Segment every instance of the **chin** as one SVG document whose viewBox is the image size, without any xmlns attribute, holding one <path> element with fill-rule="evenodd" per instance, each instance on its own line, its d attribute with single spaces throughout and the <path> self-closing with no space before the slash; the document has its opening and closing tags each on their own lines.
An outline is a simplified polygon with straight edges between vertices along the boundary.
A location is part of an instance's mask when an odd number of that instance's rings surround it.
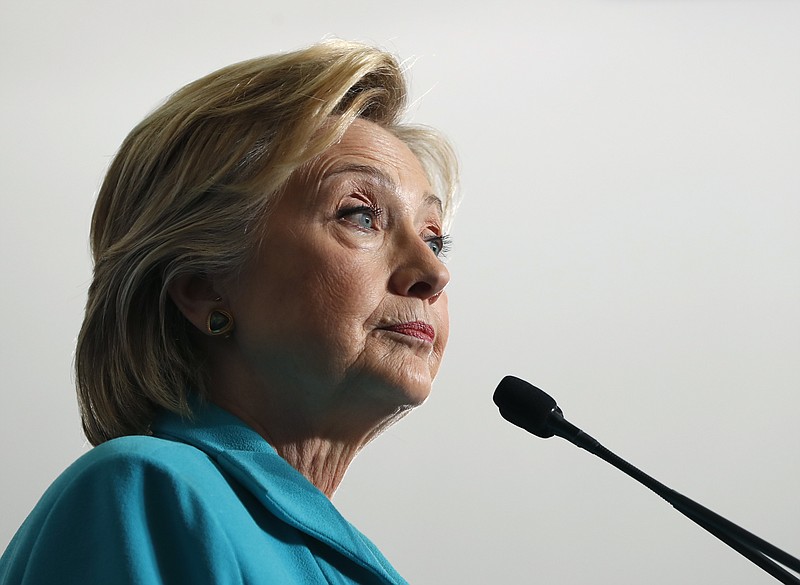
<svg viewBox="0 0 800 585">
<path fill-rule="evenodd" d="M 380 404 L 388 412 L 411 409 L 424 403 L 431 393 L 433 377 L 438 369 L 438 363 L 433 363 L 431 352 L 405 351 L 388 353 L 382 347 L 380 351 L 370 352 L 369 359 L 362 361 L 356 375 L 361 380 L 351 388 L 362 398 L 366 398 L 373 405 Z"/>
<path fill-rule="evenodd" d="M 419 406 L 425 402 L 430 395 L 432 387 L 432 378 L 428 372 L 421 372 L 416 375 L 411 371 L 406 371 L 402 379 L 393 381 L 391 392 L 394 396 L 398 406 L 412 408 Z"/>
<path fill-rule="evenodd" d="M 374 372 L 363 381 L 360 385 L 362 389 L 358 394 L 374 405 L 380 405 L 381 410 L 390 413 L 400 410 L 407 410 L 418 406 L 424 403 L 431 393 L 431 375 L 427 372 L 418 372 L 410 368 L 399 366 L 393 371 Z"/>
</svg>

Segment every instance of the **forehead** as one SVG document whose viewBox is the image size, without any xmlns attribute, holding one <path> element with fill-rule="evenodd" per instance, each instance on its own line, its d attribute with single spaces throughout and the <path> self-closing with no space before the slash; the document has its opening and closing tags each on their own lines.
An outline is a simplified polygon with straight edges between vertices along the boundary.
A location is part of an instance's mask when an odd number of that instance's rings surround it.
<svg viewBox="0 0 800 585">
<path fill-rule="evenodd" d="M 381 126 L 365 120 L 356 120 L 347 130 L 340 140 L 312 161 L 303 173 L 305 180 L 320 183 L 329 180 L 352 178 L 362 180 L 368 180 L 381 186 L 419 196 L 425 203 L 434 202 L 441 211 L 442 204 L 440 200 L 433 192 L 428 176 L 419 160 L 402 140 Z"/>
<path fill-rule="evenodd" d="M 389 131 L 369 121 L 357 120 L 349 126 L 340 140 L 312 160 L 295 170 L 265 216 L 265 228 L 269 231 L 286 219 L 286 214 L 303 213 L 315 213 L 335 204 L 338 196 L 356 193 L 377 197 L 379 206 L 391 205 L 395 213 L 407 214 L 420 221 L 424 218 L 440 224 L 444 221 L 442 200 L 432 190 L 426 171 L 416 156 L 403 141 Z"/>
<path fill-rule="evenodd" d="M 401 172 L 405 172 L 425 174 L 419 161 L 406 144 L 387 129 L 367 120 L 357 119 L 347 129 L 340 140 L 334 144 L 318 157 L 319 162 L 338 157 L 358 157 L 375 162 L 378 166 Z"/>
</svg>

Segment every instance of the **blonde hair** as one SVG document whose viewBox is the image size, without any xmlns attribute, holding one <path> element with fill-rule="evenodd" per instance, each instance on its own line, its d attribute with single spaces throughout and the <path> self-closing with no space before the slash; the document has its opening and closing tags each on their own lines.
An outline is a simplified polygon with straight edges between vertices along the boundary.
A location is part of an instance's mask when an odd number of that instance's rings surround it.
<svg viewBox="0 0 800 585">
<path fill-rule="evenodd" d="M 84 432 L 93 445 L 128 434 L 147 434 L 158 408 L 189 415 L 189 394 L 206 395 L 206 373 L 202 351 L 192 339 L 190 325 L 166 293 L 171 282 L 184 275 L 234 275 L 257 245 L 261 226 L 271 202 L 293 172 L 335 143 L 356 118 L 369 119 L 396 134 L 417 155 L 444 204 L 446 222 L 455 208 L 457 169 L 454 154 L 447 141 L 431 128 L 399 124 L 408 96 L 401 66 L 392 55 L 372 47 L 344 41 L 328 41 L 295 52 L 258 58 L 225 67 L 180 89 L 129 133 L 111 164 L 100 191 L 92 219 L 91 236 L 94 272 L 76 352 L 76 380 Z"/>
</svg>

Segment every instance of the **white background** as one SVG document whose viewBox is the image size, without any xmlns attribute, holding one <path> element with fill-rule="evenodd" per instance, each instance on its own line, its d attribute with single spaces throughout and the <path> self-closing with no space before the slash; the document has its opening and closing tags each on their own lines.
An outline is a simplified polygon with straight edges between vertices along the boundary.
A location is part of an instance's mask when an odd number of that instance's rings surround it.
<svg viewBox="0 0 800 585">
<path fill-rule="evenodd" d="M 93 201 L 105 169 L 127 132 L 169 93 L 205 73 L 238 60 L 299 47 L 333 36 L 375 43 L 412 62 L 413 121 L 436 125 L 454 140 L 462 162 L 464 201 L 456 220 L 449 289 L 453 323 L 448 356 L 429 402 L 373 444 L 356 460 L 335 499 L 342 512 L 373 539 L 411 583 L 769 584 L 774 580 L 621 473 L 557 438 L 544 442 L 502 421 L 490 399 L 496 383 L 508 372 L 530 380 L 554 395 L 569 418 L 633 464 L 797 556 L 800 551 L 800 2 L 769 0 L 527 0 L 523 2 L 233 1 L 1 1 L 0 6 L 0 164 L 2 301 L 0 423 L 0 551 L 56 474 L 87 448 L 79 427 L 71 374 L 72 354 L 90 276 L 87 236 Z"/>
</svg>

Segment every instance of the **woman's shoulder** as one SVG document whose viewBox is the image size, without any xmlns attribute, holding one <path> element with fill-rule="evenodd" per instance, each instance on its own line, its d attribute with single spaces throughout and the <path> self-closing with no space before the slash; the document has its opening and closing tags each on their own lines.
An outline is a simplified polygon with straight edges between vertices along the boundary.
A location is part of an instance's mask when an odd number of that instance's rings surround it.
<svg viewBox="0 0 800 585">
<path fill-rule="evenodd" d="M 119 514 L 129 518 L 139 514 L 150 515 L 154 509 L 170 501 L 174 513 L 182 508 L 218 498 L 221 494 L 231 492 L 228 480 L 207 454 L 195 447 L 184 443 L 151 436 L 126 436 L 107 441 L 86 452 L 61 473 L 45 492 L 29 518 L 47 523 L 60 516 L 76 519 L 82 515 L 84 520 L 103 521 Z M 104 514 L 97 513 L 102 508 Z"/>
<path fill-rule="evenodd" d="M 190 543 L 192 549 L 203 550 L 205 541 L 214 541 L 204 556 L 216 566 L 232 566 L 233 556 L 221 516 L 236 498 L 223 474 L 205 453 L 190 445 L 149 436 L 129 436 L 108 441 L 88 451 L 63 472 L 50 486 L 10 544 L 0 561 L 0 583 L 19 583 L 23 573 L 30 583 L 57 582 L 57 575 L 70 575 L 66 582 L 156 582 L 164 567 L 154 551 L 174 550 L 174 558 L 185 560 L 181 543 Z M 168 570 L 182 568 L 170 562 Z"/>
<path fill-rule="evenodd" d="M 65 472 L 66 474 L 101 473 L 105 471 L 160 469 L 176 470 L 199 468 L 205 469 L 214 468 L 214 464 L 206 453 L 194 446 L 183 442 L 147 435 L 133 435 L 111 439 L 91 449 L 75 461 Z"/>
<path fill-rule="evenodd" d="M 106 528 L 138 522 L 149 524 L 155 519 L 171 518 L 173 523 L 180 523 L 231 498 L 231 486 L 223 473 L 204 452 L 188 444 L 151 436 L 126 436 L 107 441 L 86 452 L 60 474 L 44 493 L 21 529 L 37 531 L 70 525 L 89 527 L 101 534 Z"/>
<path fill-rule="evenodd" d="M 88 484 L 94 492 L 99 485 L 108 485 L 112 492 L 118 494 L 127 490 L 164 482 L 177 486 L 184 483 L 186 488 L 191 488 L 200 477 L 204 481 L 211 481 L 215 478 L 222 479 L 221 472 L 207 454 L 195 447 L 184 443 L 151 436 L 126 436 L 107 441 L 93 448 L 81 456 L 60 475 L 48 491 L 63 492 L 77 488 L 81 490 Z"/>
</svg>

